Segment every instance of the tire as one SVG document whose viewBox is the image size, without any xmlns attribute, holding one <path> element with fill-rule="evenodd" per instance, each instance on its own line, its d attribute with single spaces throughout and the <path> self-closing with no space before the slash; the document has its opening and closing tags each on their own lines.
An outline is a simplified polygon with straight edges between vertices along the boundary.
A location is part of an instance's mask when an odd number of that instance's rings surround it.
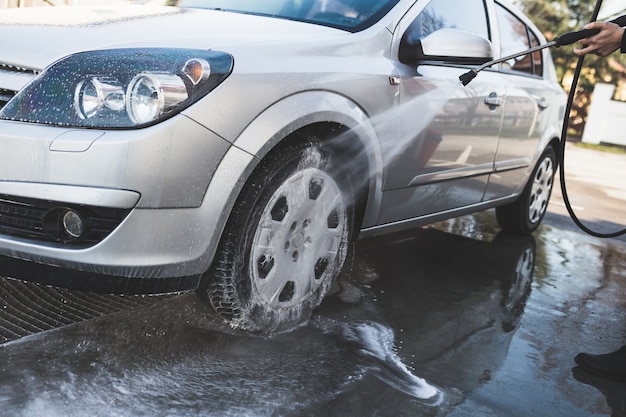
<svg viewBox="0 0 626 417">
<path fill-rule="evenodd" d="M 534 169 L 532 174 L 521 195 L 516 201 L 510 204 L 502 206 L 496 208 L 496 217 L 499 224 L 502 229 L 508 232 L 518 234 L 528 234 L 532 233 L 537 229 L 546 213 L 553 185 L 556 172 L 556 155 L 554 149 L 550 144 L 544 151 Z"/>
<path fill-rule="evenodd" d="M 228 221 L 212 265 L 206 274 L 198 291 L 207 298 L 214 309 L 233 327 L 256 333 L 272 333 L 290 329 L 308 320 L 313 309 L 319 305 L 339 273 L 345 259 L 351 234 L 353 217 L 352 192 L 346 174 L 333 165 L 333 155 L 317 140 L 307 139 L 289 143 L 272 152 L 260 163 L 244 186 Z"/>
</svg>

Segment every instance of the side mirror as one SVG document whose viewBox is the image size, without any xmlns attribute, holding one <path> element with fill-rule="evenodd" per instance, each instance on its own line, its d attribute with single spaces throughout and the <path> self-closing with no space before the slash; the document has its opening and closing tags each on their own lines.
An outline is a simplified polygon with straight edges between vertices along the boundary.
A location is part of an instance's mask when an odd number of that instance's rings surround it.
<svg viewBox="0 0 626 417">
<path fill-rule="evenodd" d="M 409 28 L 401 40 L 399 54 L 400 61 L 406 64 L 417 64 L 423 61 L 435 61 L 458 64 L 482 64 L 493 59 L 493 48 L 490 41 L 475 33 L 447 28 L 438 30 L 421 39 Z"/>
</svg>

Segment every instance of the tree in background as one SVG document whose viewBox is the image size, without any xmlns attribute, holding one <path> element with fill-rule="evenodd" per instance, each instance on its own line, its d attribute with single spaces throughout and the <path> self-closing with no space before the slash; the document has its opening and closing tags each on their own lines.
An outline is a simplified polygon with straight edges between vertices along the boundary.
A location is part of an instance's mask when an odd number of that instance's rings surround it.
<svg viewBox="0 0 626 417">
<path fill-rule="evenodd" d="M 584 68 L 581 74 L 570 117 L 570 123 L 568 127 L 568 134 L 578 137 L 582 135 L 590 101 L 594 86 L 598 82 L 602 82 L 616 85 L 616 99 L 626 100 L 626 60 L 621 54 L 614 54 L 608 58 L 601 58 L 594 55 L 585 56 Z M 517 0 L 517 4 L 537 26 L 549 42 L 559 35 L 574 30 L 580 29 L 589 22 L 595 6 L 595 2 L 583 0 Z M 560 84 L 569 92 L 574 72 L 579 58 L 573 54 L 571 46 L 557 48 L 551 48 Z"/>
</svg>

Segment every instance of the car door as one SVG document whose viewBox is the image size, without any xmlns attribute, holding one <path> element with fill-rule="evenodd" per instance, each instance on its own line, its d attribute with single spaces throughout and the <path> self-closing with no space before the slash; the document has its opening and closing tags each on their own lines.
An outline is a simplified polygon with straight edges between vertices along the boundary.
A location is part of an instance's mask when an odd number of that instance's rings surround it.
<svg viewBox="0 0 626 417">
<path fill-rule="evenodd" d="M 401 38 L 398 56 L 399 109 L 389 119 L 395 134 L 394 140 L 383 143 L 386 173 L 383 198 L 379 221 L 383 223 L 453 210 L 478 203 L 482 200 L 497 149 L 503 114 L 503 107 L 506 87 L 500 74 L 486 69 L 476 80 L 464 88 L 459 81 L 459 76 L 490 58 L 472 56 L 469 46 L 467 56 L 459 56 L 465 45 L 471 46 L 470 40 L 483 39 L 491 54 L 489 25 L 484 0 L 432 0 L 416 3 L 413 12 L 406 15 L 395 36 Z M 402 56 L 407 50 L 403 43 L 417 45 L 417 49 L 428 47 L 419 63 Z M 454 58 L 447 56 L 451 48 L 456 50 Z"/>
<path fill-rule="evenodd" d="M 552 64 L 545 51 L 540 50 L 503 62 L 499 68 L 508 81 L 507 97 L 504 109 L 505 113 L 500 140 L 494 163 L 496 173 L 490 180 L 485 196 L 487 200 L 506 196 L 518 191 L 524 184 L 526 173 L 530 168 L 534 157 L 543 150 L 539 145 L 558 134 L 552 121 L 561 119 L 563 91 L 555 82 L 550 82 L 548 74 Z M 495 12 L 499 35 L 500 55 L 504 57 L 522 52 L 532 47 L 540 45 L 539 37 L 522 18 L 502 5 L 495 3 Z"/>
</svg>

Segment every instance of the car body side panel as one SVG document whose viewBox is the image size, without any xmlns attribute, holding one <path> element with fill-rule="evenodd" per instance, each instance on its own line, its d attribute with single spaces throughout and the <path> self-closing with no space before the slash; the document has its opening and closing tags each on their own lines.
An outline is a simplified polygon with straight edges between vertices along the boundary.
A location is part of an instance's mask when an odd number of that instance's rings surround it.
<svg viewBox="0 0 626 417">
<path fill-rule="evenodd" d="M 520 77 L 523 81 L 524 87 L 511 86 L 505 110 L 508 117 L 504 123 L 495 163 L 495 172 L 490 178 L 485 197 L 488 200 L 519 194 L 522 190 L 535 165 L 538 158 L 550 141 L 561 136 L 560 125 L 554 124 L 554 120 L 562 119 L 564 94 L 556 84 L 552 89 L 545 81 L 528 77 Z"/>
<path fill-rule="evenodd" d="M 485 195 L 485 201 L 515 196 L 521 193 L 540 155 L 551 141 L 560 138 L 565 114 L 566 94 L 559 84 L 549 47 L 535 53 L 541 55 L 543 63 L 543 77 L 538 77 L 525 74 L 514 74 L 503 70 L 505 65 L 500 63 L 500 69 L 507 80 L 509 87 L 504 111 L 506 115 L 495 160 L 495 173 L 491 176 Z M 538 38 L 539 45 L 548 42 L 535 25 L 524 14 L 515 14 Z M 499 18 L 491 19 L 492 31 L 498 32 Z M 506 0 L 497 1 L 507 9 L 514 10 L 513 6 Z M 493 47 L 500 52 L 501 45 L 498 38 Z M 494 3 L 489 3 L 494 17 L 496 10 Z"/>
<path fill-rule="evenodd" d="M 493 171 L 493 163 L 497 149 L 504 107 L 500 105 L 491 106 L 486 103 L 486 98 L 504 104 L 506 93 L 506 82 L 495 72 L 487 70 L 471 85 L 464 87 L 459 81 L 459 76 L 468 70 L 466 65 L 449 65 L 442 62 L 425 61 L 410 65 L 397 62 L 401 92 L 400 106 L 389 117 L 390 142 L 383 145 L 386 158 L 385 165 L 391 167 L 384 183 L 385 196 L 378 220 L 378 224 L 390 224 L 400 221 L 408 227 L 421 216 L 429 216 L 435 213 L 453 213 L 456 209 L 481 203 L 489 176 Z M 423 11 L 428 2 L 417 2 L 395 27 L 392 44 L 393 59 L 399 61 L 398 56 L 402 37 Z M 398 226 L 391 226 L 389 230 L 396 230 Z"/>
<path fill-rule="evenodd" d="M 369 176 L 356 179 L 358 186 L 365 186 L 369 189 L 367 207 L 363 222 L 364 226 L 375 224 L 382 197 L 382 187 L 383 167 L 378 134 L 370 119 L 360 107 L 346 97 L 330 91 L 309 91 L 292 95 L 276 103 L 261 114 L 239 135 L 234 145 L 261 159 L 277 144 L 299 129 L 318 123 L 334 123 L 345 126 L 349 131 L 342 133 L 349 140 L 362 142 L 358 149 L 364 149 L 365 155 L 368 165 Z M 345 163 L 353 163 L 354 159 L 348 156 Z M 338 139 L 343 140 L 344 136 Z"/>
<path fill-rule="evenodd" d="M 393 144 L 396 148 L 394 152 L 386 152 L 394 158 L 387 162 L 391 168 L 385 186 L 390 198 L 386 198 L 381 212 L 380 223 L 444 211 L 478 203 L 482 200 L 488 177 L 493 172 L 493 161 L 497 149 L 503 113 L 502 106 L 490 106 L 485 103 L 486 98 L 500 98 L 503 103 L 506 92 L 505 83 L 497 73 L 488 73 L 474 84 L 463 88 L 458 82 L 458 77 L 464 70 L 460 68 L 448 68 L 436 65 L 420 65 L 418 69 L 404 67 L 402 96 L 398 119 L 394 123 L 402 127 Z"/>
</svg>

